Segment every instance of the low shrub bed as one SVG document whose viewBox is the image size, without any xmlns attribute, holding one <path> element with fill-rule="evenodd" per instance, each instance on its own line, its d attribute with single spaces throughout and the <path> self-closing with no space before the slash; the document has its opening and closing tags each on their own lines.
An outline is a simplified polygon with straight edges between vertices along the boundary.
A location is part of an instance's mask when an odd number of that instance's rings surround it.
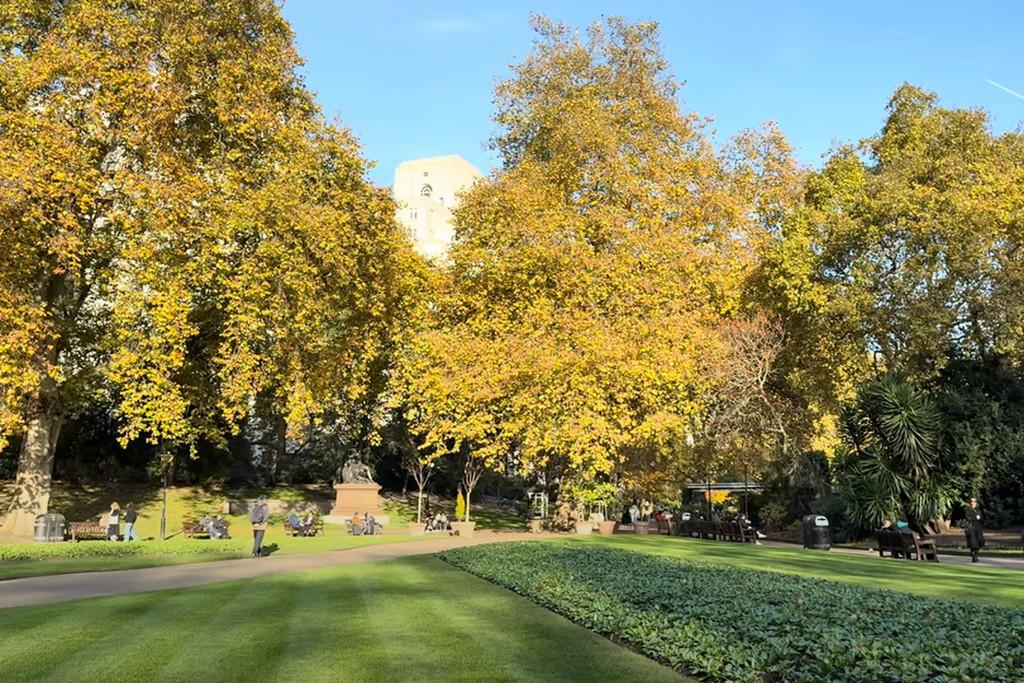
<svg viewBox="0 0 1024 683">
<path fill-rule="evenodd" d="M 723 683 L 826 682 L 872 683 L 935 682 L 1007 682 L 1024 680 L 1024 612 L 917 596 L 771 572 L 736 568 L 704 561 L 678 559 L 573 543 L 528 542 L 460 548 L 442 553 L 441 558 L 459 568 L 510 589 L 590 629 L 620 641 L 688 674 Z"/>
<path fill-rule="evenodd" d="M 175 555 L 236 554 L 247 550 L 246 540 L 236 539 L 214 541 L 203 539 L 187 539 L 189 540 L 122 542 L 98 541 L 51 543 L 38 543 L 0 544 L 0 561 L 16 561 L 71 558 L 133 557 L 138 556 Z"/>
</svg>

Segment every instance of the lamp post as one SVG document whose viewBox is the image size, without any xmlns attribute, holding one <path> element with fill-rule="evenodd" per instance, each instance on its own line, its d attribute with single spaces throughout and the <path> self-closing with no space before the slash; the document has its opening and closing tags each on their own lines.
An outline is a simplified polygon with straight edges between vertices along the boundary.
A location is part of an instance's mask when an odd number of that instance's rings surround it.
<svg viewBox="0 0 1024 683">
<path fill-rule="evenodd" d="M 161 464 L 163 475 L 162 505 L 159 536 L 161 541 L 165 540 L 166 534 L 167 489 L 169 469 L 174 456 L 163 448 L 158 456 Z"/>
</svg>

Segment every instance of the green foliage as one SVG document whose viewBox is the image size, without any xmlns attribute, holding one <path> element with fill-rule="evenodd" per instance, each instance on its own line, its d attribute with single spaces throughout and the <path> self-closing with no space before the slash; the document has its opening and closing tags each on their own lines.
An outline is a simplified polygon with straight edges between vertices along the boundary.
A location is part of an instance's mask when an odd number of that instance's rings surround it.
<svg viewBox="0 0 1024 683">
<path fill-rule="evenodd" d="M 448 550 L 440 557 L 456 566 L 508 588 L 599 633 L 627 643 L 654 658 L 717 683 L 762 683 L 766 681 L 856 683 L 938 681 L 1016 681 L 1024 659 L 1024 612 L 877 590 L 777 573 L 736 568 L 699 560 L 666 559 L 613 549 L 569 543 L 515 543 Z M 643 578 L 624 581 L 625 576 Z"/>
<path fill-rule="evenodd" d="M 922 525 L 949 514 L 954 498 L 953 481 L 937 468 L 940 438 L 940 414 L 934 403 L 920 390 L 894 375 L 883 375 L 861 386 L 855 403 L 848 407 L 843 416 L 844 445 L 837 463 L 840 491 L 847 501 L 847 511 L 852 522 L 862 529 L 877 528 L 886 520 L 908 517 Z"/>
<path fill-rule="evenodd" d="M 582 481 L 570 481 L 562 486 L 561 493 L 564 497 L 575 502 L 590 506 L 605 505 L 610 505 L 620 493 L 617 486 L 610 482 Z"/>
<path fill-rule="evenodd" d="M 998 527 L 1018 522 L 1024 513 L 1024 424 L 1024 374 L 1005 357 L 991 356 L 979 360 L 953 356 L 936 383 L 937 400 L 942 410 L 946 466 L 961 480 L 963 496 L 973 495 L 982 498 L 988 523 Z"/>
</svg>

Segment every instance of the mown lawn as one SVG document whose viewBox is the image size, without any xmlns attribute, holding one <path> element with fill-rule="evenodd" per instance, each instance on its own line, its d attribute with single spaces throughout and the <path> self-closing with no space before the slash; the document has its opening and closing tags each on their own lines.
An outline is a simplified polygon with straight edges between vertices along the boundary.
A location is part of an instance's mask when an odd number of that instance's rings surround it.
<svg viewBox="0 0 1024 683">
<path fill-rule="evenodd" d="M 233 559 L 248 557 L 251 550 L 251 537 L 244 535 L 226 541 L 192 540 L 145 541 L 138 544 L 145 554 L 122 557 L 49 557 L 38 559 L 0 561 L 0 581 L 13 578 L 82 572 L 109 571 Z M 263 548 L 272 554 L 299 554 L 324 552 L 385 543 L 396 543 L 416 540 L 417 537 L 397 535 L 363 536 L 354 537 L 342 533 L 340 528 L 328 527 L 326 535 L 307 538 L 286 537 L 281 531 L 269 534 Z M 56 549 L 78 550 L 70 544 L 60 544 Z M 111 542 L 93 541 L 82 543 L 104 545 Z"/>
<path fill-rule="evenodd" d="M 979 566 L 909 561 L 833 552 L 763 546 L 662 536 L 637 536 L 622 534 L 609 537 L 591 536 L 569 536 L 572 542 L 605 544 L 613 547 L 672 557 L 698 558 L 744 568 L 772 571 L 826 579 L 873 588 L 880 588 L 935 597 L 971 601 L 984 604 L 1024 608 L 1024 571 Z"/>
<path fill-rule="evenodd" d="M 429 557 L 343 567 L 179 590 L 80 601 L 61 605 L 0 610 L 0 659 L 5 683 L 25 681 L 270 681 L 641 681 L 654 683 L 685 680 L 674 672 L 621 647 L 511 593 Z"/>
</svg>

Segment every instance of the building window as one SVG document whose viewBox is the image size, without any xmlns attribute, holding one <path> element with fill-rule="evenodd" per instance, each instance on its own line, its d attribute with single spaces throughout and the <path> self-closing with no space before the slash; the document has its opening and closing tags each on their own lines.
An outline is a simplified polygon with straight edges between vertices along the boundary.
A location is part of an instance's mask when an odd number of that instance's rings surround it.
<svg viewBox="0 0 1024 683">
<path fill-rule="evenodd" d="M 423 171 L 423 177 L 428 177 L 428 171 Z"/>
<path fill-rule="evenodd" d="M 444 205 L 444 201 L 443 197 L 438 197 L 438 201 L 443 207 Z"/>
<path fill-rule="evenodd" d="M 421 186 L 420 195 L 424 197 L 430 197 L 432 193 L 432 188 L 429 184 L 425 184 Z"/>
<path fill-rule="evenodd" d="M 416 208 L 412 208 L 409 212 L 409 216 L 410 220 L 416 220 L 418 217 L 418 212 Z"/>
</svg>

